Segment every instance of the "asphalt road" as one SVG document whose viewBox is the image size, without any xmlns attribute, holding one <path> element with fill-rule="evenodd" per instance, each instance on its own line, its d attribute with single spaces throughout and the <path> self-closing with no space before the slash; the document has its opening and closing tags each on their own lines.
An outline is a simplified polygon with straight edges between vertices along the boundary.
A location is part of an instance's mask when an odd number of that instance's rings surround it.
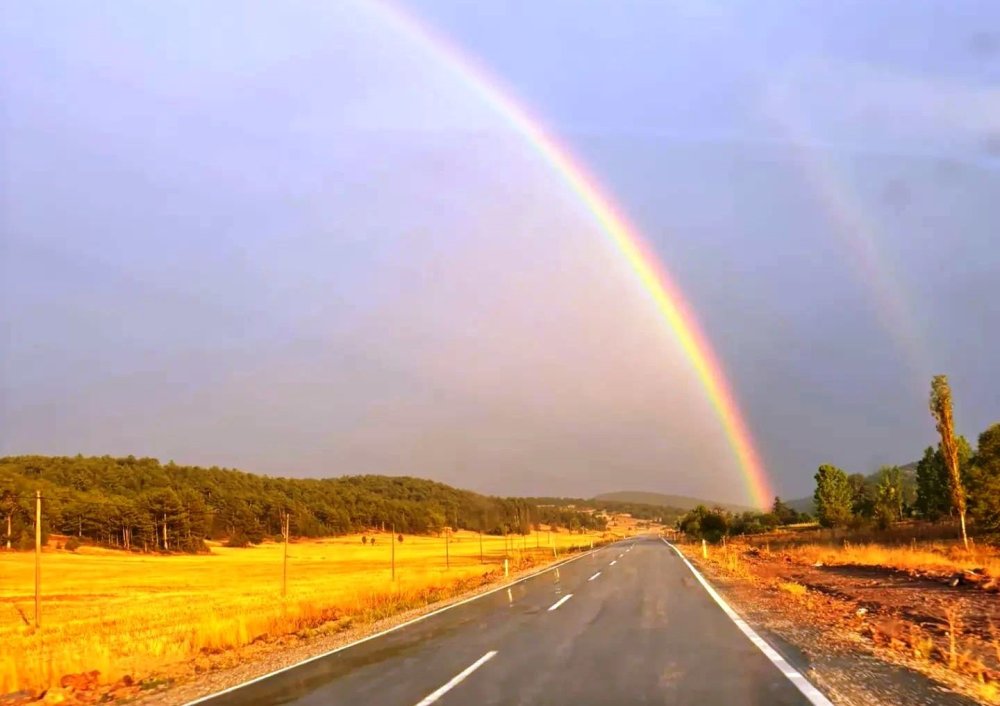
<svg viewBox="0 0 1000 706">
<path fill-rule="evenodd" d="M 798 705 L 811 703 L 713 599 L 674 550 L 657 538 L 646 537 L 611 545 L 532 578 L 415 623 L 201 702 L 213 706 L 240 704 L 319 706 L 346 704 L 377 706 L 524 704 L 579 706 L 589 704 L 658 704 L 710 706 L 716 704 Z"/>
</svg>

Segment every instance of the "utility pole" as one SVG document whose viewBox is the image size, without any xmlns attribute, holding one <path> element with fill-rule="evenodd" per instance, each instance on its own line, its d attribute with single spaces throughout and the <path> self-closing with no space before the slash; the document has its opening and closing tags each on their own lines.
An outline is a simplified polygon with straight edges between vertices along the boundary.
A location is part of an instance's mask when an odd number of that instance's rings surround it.
<svg viewBox="0 0 1000 706">
<path fill-rule="evenodd" d="M 36 492 L 35 537 L 35 585 L 34 608 L 34 623 L 37 630 L 40 626 L 40 594 L 41 572 L 41 546 L 42 528 L 41 503 L 42 498 L 40 488 Z"/>
<path fill-rule="evenodd" d="M 396 534 L 395 525 L 393 522 L 392 526 L 391 551 L 391 578 L 394 583 L 396 579 L 395 568 L 395 545 L 397 537 Z"/>
<path fill-rule="evenodd" d="M 282 585 L 282 597 L 287 596 L 287 552 L 289 537 L 289 512 L 283 512 L 283 535 L 284 539 L 283 546 L 283 562 Z"/>
</svg>

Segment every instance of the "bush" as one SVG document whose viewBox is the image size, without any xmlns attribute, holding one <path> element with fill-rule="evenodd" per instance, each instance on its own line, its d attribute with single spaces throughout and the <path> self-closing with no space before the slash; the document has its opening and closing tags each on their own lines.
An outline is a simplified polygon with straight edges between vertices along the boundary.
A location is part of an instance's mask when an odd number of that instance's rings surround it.
<svg viewBox="0 0 1000 706">
<path fill-rule="evenodd" d="M 17 545 L 19 550 L 24 551 L 30 551 L 35 549 L 35 539 L 32 533 L 25 531 L 21 536 Z"/>
<path fill-rule="evenodd" d="M 225 546 L 232 548 L 244 548 L 249 546 L 251 542 L 247 536 L 243 532 L 237 531 L 228 539 Z"/>
<path fill-rule="evenodd" d="M 64 546 L 65 550 L 72 552 L 74 552 L 82 545 L 78 538 L 74 537 L 70 537 L 66 542 Z"/>
</svg>

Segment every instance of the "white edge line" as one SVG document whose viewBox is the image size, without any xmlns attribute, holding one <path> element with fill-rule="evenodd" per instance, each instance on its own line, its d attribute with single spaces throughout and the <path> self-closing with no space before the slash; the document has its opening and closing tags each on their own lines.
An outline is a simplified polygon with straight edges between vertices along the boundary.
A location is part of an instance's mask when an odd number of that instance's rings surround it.
<svg viewBox="0 0 1000 706">
<path fill-rule="evenodd" d="M 270 672 L 220 691 L 209 694 L 184 703 L 183 706 L 194 706 L 293 669 L 351 648 L 358 645 L 404 628 L 451 609 L 479 599 L 559 568 L 564 565 L 579 560 L 612 544 L 608 544 L 561 561 L 515 580 L 484 592 L 465 598 L 376 633 Z"/>
<path fill-rule="evenodd" d="M 549 612 L 553 611 L 557 609 L 567 601 L 574 596 L 571 594 L 567 594 L 561 598 L 555 603 L 548 608 Z"/>
<path fill-rule="evenodd" d="M 601 575 L 601 571 L 598 571 L 590 577 L 588 578 L 588 582 L 591 581 L 595 580 L 597 578 Z"/>
<path fill-rule="evenodd" d="M 833 706 L 832 702 L 802 674 L 791 665 L 773 648 L 731 607 L 682 553 L 678 548 L 661 537 L 662 541 L 675 551 L 706 591 L 744 634 L 814 706 Z"/>
<path fill-rule="evenodd" d="M 496 655 L 497 651 L 493 650 L 486 653 L 475 662 L 454 677 L 448 682 L 421 700 L 416 706 L 429 706 L 434 703 L 442 696 L 460 683 L 473 672 Z"/>
</svg>

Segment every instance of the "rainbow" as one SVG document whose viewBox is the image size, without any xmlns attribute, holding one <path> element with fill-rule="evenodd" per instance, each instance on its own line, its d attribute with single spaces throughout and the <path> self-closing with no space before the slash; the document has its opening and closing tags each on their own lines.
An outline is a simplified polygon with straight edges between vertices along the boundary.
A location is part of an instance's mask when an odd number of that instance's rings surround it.
<svg viewBox="0 0 1000 706">
<path fill-rule="evenodd" d="M 878 243 L 881 228 L 875 217 L 864 209 L 858 198 L 848 187 L 848 181 L 839 175 L 831 159 L 823 156 L 823 150 L 810 150 L 808 146 L 818 144 L 803 126 L 808 124 L 790 102 L 786 101 L 779 112 L 781 124 L 795 150 L 796 162 L 806 181 L 813 189 L 835 232 L 852 254 L 851 263 L 855 266 L 861 284 L 869 288 L 879 321 L 893 339 L 899 353 L 909 369 L 913 390 L 922 394 L 934 368 L 927 356 L 928 346 L 924 335 L 910 307 L 902 285 L 891 260 L 884 255 Z"/>
<path fill-rule="evenodd" d="M 398 6 L 382 2 L 364 4 L 377 8 L 390 26 L 419 43 L 429 52 L 438 58 L 515 129 L 565 181 L 587 207 L 627 262 L 656 305 L 663 319 L 675 336 L 700 381 L 728 439 L 745 480 L 749 496 L 757 507 L 768 507 L 772 496 L 769 482 L 751 436 L 723 370 L 707 339 L 701 331 L 694 316 L 684 305 L 681 293 L 666 270 L 606 192 L 573 154 L 547 131 L 541 122 L 491 75 L 446 38 Z"/>
</svg>

